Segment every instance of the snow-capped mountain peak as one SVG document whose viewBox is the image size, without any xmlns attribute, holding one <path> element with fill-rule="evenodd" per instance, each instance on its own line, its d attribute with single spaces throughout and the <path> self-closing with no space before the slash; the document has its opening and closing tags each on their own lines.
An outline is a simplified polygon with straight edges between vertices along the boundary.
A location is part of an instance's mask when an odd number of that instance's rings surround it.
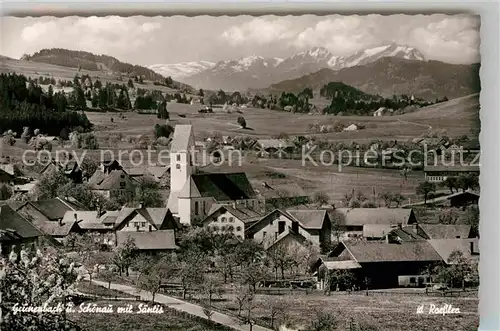
<svg viewBox="0 0 500 331">
<path fill-rule="evenodd" d="M 174 79 L 178 80 L 198 73 L 211 68 L 216 64 L 208 61 L 200 61 L 198 62 L 187 62 L 172 64 L 159 64 L 149 65 L 148 68 L 166 77 L 170 76 Z"/>
</svg>

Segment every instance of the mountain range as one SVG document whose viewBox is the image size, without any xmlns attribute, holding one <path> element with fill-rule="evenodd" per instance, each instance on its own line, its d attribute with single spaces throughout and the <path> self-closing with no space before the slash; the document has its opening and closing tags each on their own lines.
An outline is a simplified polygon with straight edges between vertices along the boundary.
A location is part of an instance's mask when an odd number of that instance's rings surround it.
<svg viewBox="0 0 500 331">
<path fill-rule="evenodd" d="M 284 91 L 297 93 L 307 88 L 318 90 L 325 85 L 331 82 L 341 82 L 354 87 L 366 93 L 388 97 L 405 94 L 429 100 L 442 97 L 455 98 L 480 92 L 480 78 L 479 74 L 480 64 L 463 65 L 446 63 L 438 61 L 422 61 L 393 57 L 384 57 L 370 63 L 337 70 L 326 68 L 299 78 L 283 81 L 272 85 L 265 89 L 261 89 L 260 92 L 271 93 L 280 93 Z"/>
<path fill-rule="evenodd" d="M 260 56 L 250 56 L 232 60 L 220 61 L 216 63 L 205 61 L 163 65 L 158 64 L 147 67 L 165 76 L 170 76 L 175 79 L 180 80 L 197 88 L 231 90 L 242 90 L 267 87 L 272 84 L 310 74 L 326 68 L 336 70 L 372 63 L 384 57 L 390 57 L 410 60 L 427 61 L 422 53 L 413 47 L 391 43 L 362 50 L 348 56 L 335 56 L 327 49 L 323 47 L 315 47 L 309 50 L 297 53 L 287 58 L 267 58 Z"/>
</svg>

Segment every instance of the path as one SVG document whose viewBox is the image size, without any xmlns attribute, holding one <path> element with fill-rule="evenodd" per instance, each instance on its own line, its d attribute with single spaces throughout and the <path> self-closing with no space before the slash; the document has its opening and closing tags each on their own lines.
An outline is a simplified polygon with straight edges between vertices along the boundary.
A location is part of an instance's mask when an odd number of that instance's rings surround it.
<svg viewBox="0 0 500 331">
<path fill-rule="evenodd" d="M 432 126 L 427 124 L 418 123 L 406 121 L 402 120 L 398 118 L 397 121 L 401 123 L 411 124 L 413 125 L 427 127 L 430 131 L 432 128 Z"/>
<path fill-rule="evenodd" d="M 207 319 L 202 307 L 182 300 L 161 294 L 155 294 L 155 302 L 163 304 L 170 308 L 203 318 Z M 221 324 L 239 331 L 249 331 L 250 327 L 247 325 L 240 325 L 237 319 L 228 315 L 217 312 L 214 312 L 211 318 L 214 322 Z M 130 286 L 119 284 L 111 283 L 111 289 L 112 289 L 133 295 L 140 295 L 142 300 L 152 300 L 152 295 L 144 291 L 137 292 L 136 288 Z M 253 331 L 271 331 L 273 330 L 256 325 L 253 326 Z M 96 280 L 91 281 L 98 286 L 108 287 L 108 283 Z"/>
</svg>

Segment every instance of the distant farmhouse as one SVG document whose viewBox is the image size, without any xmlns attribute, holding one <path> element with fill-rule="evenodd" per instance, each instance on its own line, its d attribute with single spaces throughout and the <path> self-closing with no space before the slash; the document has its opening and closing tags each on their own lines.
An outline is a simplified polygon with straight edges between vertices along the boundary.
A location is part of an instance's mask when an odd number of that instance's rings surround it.
<svg viewBox="0 0 500 331">
<path fill-rule="evenodd" d="M 452 165 L 448 166 L 440 165 L 426 165 L 424 168 L 425 177 L 425 181 L 437 183 L 445 181 L 449 177 L 455 177 L 459 176 L 463 174 L 479 174 L 481 168 L 477 165 L 468 165 L 464 166 L 460 165 Z"/>
</svg>

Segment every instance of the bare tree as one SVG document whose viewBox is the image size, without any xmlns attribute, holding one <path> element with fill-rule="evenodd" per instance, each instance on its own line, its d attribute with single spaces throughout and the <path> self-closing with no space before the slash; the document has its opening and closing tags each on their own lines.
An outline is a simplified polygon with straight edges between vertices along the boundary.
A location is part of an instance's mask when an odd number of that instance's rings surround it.
<svg viewBox="0 0 500 331">
<path fill-rule="evenodd" d="M 268 314 L 270 320 L 271 328 L 274 329 L 274 325 L 277 318 L 281 315 L 285 313 L 286 309 L 286 303 L 282 300 L 271 298 L 272 299 L 267 299 L 263 302 L 263 306 Z"/>
</svg>

